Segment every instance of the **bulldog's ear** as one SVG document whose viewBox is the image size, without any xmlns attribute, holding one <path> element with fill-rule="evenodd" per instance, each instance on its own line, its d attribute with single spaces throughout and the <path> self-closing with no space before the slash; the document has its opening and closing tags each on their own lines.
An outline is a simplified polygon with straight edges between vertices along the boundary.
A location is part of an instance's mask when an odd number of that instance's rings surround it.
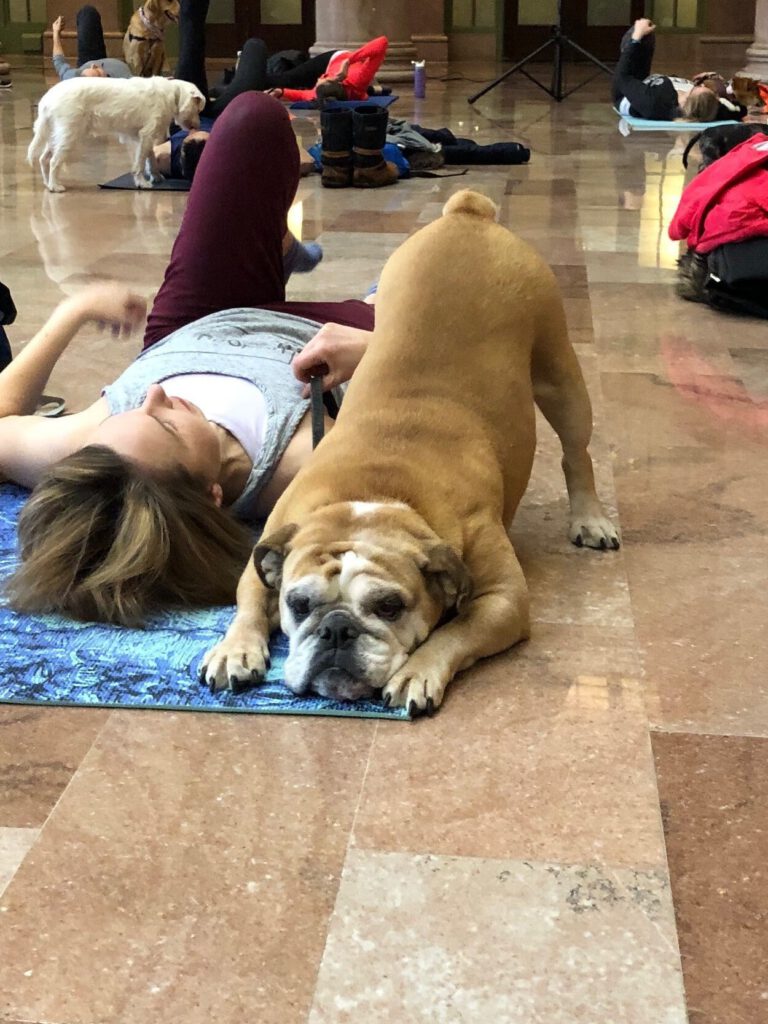
<svg viewBox="0 0 768 1024">
<path fill-rule="evenodd" d="M 288 546 L 299 527 L 295 524 L 287 524 L 260 541 L 255 547 L 252 556 L 256 570 L 261 581 L 268 588 L 279 589 L 281 585 L 283 564 L 288 551 Z"/>
<path fill-rule="evenodd" d="M 426 552 L 426 562 L 421 567 L 429 585 L 438 587 L 443 596 L 444 607 L 447 609 L 454 608 L 459 612 L 471 598 L 473 590 L 473 584 L 469 571 L 454 549 L 450 545 L 438 542 Z"/>
</svg>

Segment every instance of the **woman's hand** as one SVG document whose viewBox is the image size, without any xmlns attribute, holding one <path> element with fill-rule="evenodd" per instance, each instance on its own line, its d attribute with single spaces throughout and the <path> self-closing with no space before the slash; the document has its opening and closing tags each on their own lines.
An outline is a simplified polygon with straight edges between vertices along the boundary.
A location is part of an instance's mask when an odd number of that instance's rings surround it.
<svg viewBox="0 0 768 1024">
<path fill-rule="evenodd" d="M 58 16 L 52 24 L 52 34 L 59 34 L 64 26 L 64 20 L 63 16 Z"/>
<path fill-rule="evenodd" d="M 114 282 L 101 282 L 87 287 L 65 302 L 79 317 L 81 323 L 94 322 L 103 327 L 109 326 L 115 336 L 127 337 L 142 324 L 146 316 L 147 304 L 145 299 L 125 286 Z"/>
<path fill-rule="evenodd" d="M 280 99 L 283 95 L 283 89 L 275 87 L 264 91 L 266 94 L 278 99 Z"/>
<path fill-rule="evenodd" d="M 306 385 L 301 392 L 307 398 L 310 392 L 309 382 L 313 377 L 322 376 L 323 390 L 328 391 L 349 380 L 352 376 L 367 348 L 372 332 L 333 323 L 326 323 L 303 349 L 292 361 L 292 368 L 295 376 Z"/>
</svg>

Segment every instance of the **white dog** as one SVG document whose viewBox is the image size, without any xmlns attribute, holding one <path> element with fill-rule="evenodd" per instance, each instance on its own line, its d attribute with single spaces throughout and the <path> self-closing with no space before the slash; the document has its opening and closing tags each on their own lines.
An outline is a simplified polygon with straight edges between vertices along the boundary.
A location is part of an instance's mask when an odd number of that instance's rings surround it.
<svg viewBox="0 0 768 1024">
<path fill-rule="evenodd" d="M 146 79 L 77 78 L 55 84 L 41 99 L 27 158 L 30 164 L 39 161 L 44 184 L 52 192 L 63 192 L 64 188 L 59 179 L 59 169 L 86 136 L 118 135 L 120 139 L 136 146 L 132 170 L 136 188 L 149 188 L 159 177 L 153 151 L 153 146 L 166 140 L 169 123 L 174 120 L 182 129 L 193 131 L 199 129 L 199 116 L 206 99 L 197 87 L 184 81 L 153 77 Z"/>
</svg>

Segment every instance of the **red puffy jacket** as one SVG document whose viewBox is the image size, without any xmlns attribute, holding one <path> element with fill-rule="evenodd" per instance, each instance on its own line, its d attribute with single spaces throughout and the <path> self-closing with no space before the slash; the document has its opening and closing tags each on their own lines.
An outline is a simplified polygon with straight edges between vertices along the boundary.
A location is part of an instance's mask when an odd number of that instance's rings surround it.
<svg viewBox="0 0 768 1024">
<path fill-rule="evenodd" d="M 725 243 L 743 241 L 750 238 L 768 235 L 768 140 L 762 134 L 746 140 L 701 172 L 684 190 L 669 229 L 670 238 L 676 240 L 687 239 L 689 248 L 704 254 Z"/>
</svg>

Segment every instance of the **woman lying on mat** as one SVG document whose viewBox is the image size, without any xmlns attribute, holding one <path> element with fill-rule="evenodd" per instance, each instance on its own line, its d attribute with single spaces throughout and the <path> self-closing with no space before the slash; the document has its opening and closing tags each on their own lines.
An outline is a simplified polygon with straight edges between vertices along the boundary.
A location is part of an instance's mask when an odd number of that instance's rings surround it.
<svg viewBox="0 0 768 1024">
<path fill-rule="evenodd" d="M 726 94 L 726 82 L 719 76 L 711 72 L 695 76 L 692 82 L 650 73 L 655 46 L 655 26 L 649 18 L 639 18 L 622 38 L 620 56 L 613 78 L 613 102 L 620 114 L 652 120 L 671 121 L 678 119 L 695 122 L 712 122 L 726 120 L 741 120 L 747 114 L 747 109 Z"/>
<path fill-rule="evenodd" d="M 143 321 L 145 302 L 117 284 L 97 284 L 62 302 L 39 333 L 0 376 L 0 471 L 5 478 L 34 489 L 19 522 L 21 565 L 8 586 L 13 607 L 28 612 L 61 612 L 80 619 L 135 624 L 159 607 L 231 603 L 252 543 L 248 529 L 239 521 L 263 518 L 311 452 L 311 426 L 304 384 L 313 366 L 326 373 L 326 387 L 347 380 L 365 349 L 373 323 L 373 306 L 362 302 L 285 302 L 285 279 L 292 266 L 286 219 L 299 179 L 299 157 L 288 115 L 279 101 L 252 91 L 236 98 L 221 117 L 203 155 L 164 279 L 147 322 L 143 353 L 87 410 L 53 422 L 30 415 L 54 365 L 85 322 L 109 323 L 116 334 L 130 332 Z M 238 166 L 249 188 L 232 188 L 231 166 Z"/>
</svg>

